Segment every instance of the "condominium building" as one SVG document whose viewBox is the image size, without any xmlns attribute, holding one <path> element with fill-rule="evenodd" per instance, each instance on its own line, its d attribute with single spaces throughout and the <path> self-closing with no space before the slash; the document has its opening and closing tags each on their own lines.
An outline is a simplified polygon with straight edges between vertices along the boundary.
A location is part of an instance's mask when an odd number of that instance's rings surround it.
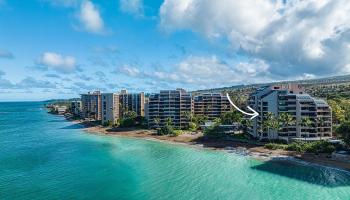
<svg viewBox="0 0 350 200">
<path fill-rule="evenodd" d="M 194 114 L 197 115 L 203 115 L 208 117 L 208 120 L 212 120 L 216 118 L 220 118 L 222 114 L 231 110 L 231 105 L 226 96 L 223 95 L 219 93 L 203 93 L 205 94 L 200 94 L 194 97 Z"/>
<path fill-rule="evenodd" d="M 191 95 L 181 88 L 176 90 L 163 90 L 156 94 L 151 94 L 149 98 L 148 107 L 148 119 L 149 127 L 154 128 L 159 126 L 161 127 L 165 125 L 168 119 L 171 119 L 172 125 L 176 128 L 184 128 L 188 127 L 189 121 L 187 114 L 193 112 L 193 101 Z"/>
<path fill-rule="evenodd" d="M 129 111 L 134 111 L 137 115 L 138 116 L 144 116 L 145 114 L 145 110 L 144 106 L 145 102 L 145 97 L 144 92 L 138 93 L 128 93 L 127 90 L 121 90 L 120 94 L 119 95 L 119 99 L 120 107 L 119 111 L 121 116 L 125 115 L 123 114 Z"/>
<path fill-rule="evenodd" d="M 259 116 L 253 119 L 252 125 L 249 130 L 249 133 L 254 137 L 260 139 L 283 139 L 288 141 L 292 139 L 314 140 L 332 138 L 332 127 L 331 123 L 332 119 L 331 110 L 330 106 L 323 100 L 314 98 L 304 92 L 300 86 L 288 84 L 290 85 L 279 85 L 262 87 L 249 96 L 249 105 L 259 113 Z M 293 123 L 280 128 L 279 130 L 274 130 L 268 127 L 264 127 L 264 120 L 266 120 L 267 113 L 271 113 L 276 117 L 280 116 L 283 113 L 288 113 L 293 119 Z M 301 121 L 309 119 L 310 123 L 307 125 Z"/>
<path fill-rule="evenodd" d="M 148 120 L 149 118 L 149 98 L 145 98 L 144 111 L 145 109 L 145 119 Z"/>
<path fill-rule="evenodd" d="M 101 108 L 101 95 L 100 91 L 96 91 L 94 92 L 90 92 L 86 94 L 81 94 L 82 110 L 81 116 L 84 118 L 91 118 L 97 120 L 101 120 L 102 116 Z"/>
<path fill-rule="evenodd" d="M 81 115 L 82 109 L 82 102 L 80 101 L 72 101 L 71 104 L 70 109 L 73 114 L 78 116 Z"/>
<path fill-rule="evenodd" d="M 104 93 L 101 95 L 102 105 L 101 103 L 102 107 L 102 124 L 109 123 L 115 124 L 118 121 L 119 117 L 119 95 L 115 93 Z"/>
</svg>

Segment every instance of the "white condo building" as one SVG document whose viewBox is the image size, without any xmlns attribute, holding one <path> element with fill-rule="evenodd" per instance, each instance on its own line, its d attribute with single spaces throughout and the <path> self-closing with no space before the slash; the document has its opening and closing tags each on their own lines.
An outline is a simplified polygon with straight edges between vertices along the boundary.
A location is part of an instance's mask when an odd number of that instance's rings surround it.
<svg viewBox="0 0 350 200">
<path fill-rule="evenodd" d="M 259 113 L 259 116 L 253 119 L 252 125 L 249 129 L 249 133 L 254 137 L 258 139 L 281 139 L 289 141 L 290 140 L 314 140 L 327 139 L 332 137 L 332 116 L 330 107 L 324 100 L 316 99 L 305 93 L 303 91 L 298 85 L 290 85 L 270 86 L 263 87 L 259 89 L 249 97 L 249 105 Z M 268 112 L 272 113 L 277 117 L 282 113 L 289 113 L 293 118 L 294 123 L 286 127 L 282 127 L 278 130 L 270 130 L 263 127 L 263 122 Z M 305 126 L 302 122 L 303 118 L 308 118 L 311 122 L 309 126 Z"/>
<path fill-rule="evenodd" d="M 119 118 L 119 95 L 115 93 L 104 93 L 101 95 L 102 103 L 102 124 L 107 123 L 111 123 L 115 124 Z"/>
</svg>

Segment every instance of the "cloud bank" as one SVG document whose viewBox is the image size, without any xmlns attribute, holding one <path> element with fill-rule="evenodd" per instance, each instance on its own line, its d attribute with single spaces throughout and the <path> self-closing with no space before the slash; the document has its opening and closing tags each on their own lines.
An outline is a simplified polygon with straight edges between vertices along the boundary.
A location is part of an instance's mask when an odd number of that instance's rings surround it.
<svg viewBox="0 0 350 200">
<path fill-rule="evenodd" d="M 253 59 L 258 59 L 270 66 L 269 71 L 277 78 L 294 76 L 300 76 L 307 74 L 314 76 L 335 75 L 350 72 L 350 1 L 346 0 L 292 0 L 288 1 L 280 0 L 251 0 L 239 1 L 223 0 L 219 1 L 205 0 L 165 0 L 160 9 L 160 27 L 167 32 L 172 32 L 182 30 L 190 30 L 206 37 L 211 40 L 222 39 L 227 40 L 233 50 Z"/>
</svg>

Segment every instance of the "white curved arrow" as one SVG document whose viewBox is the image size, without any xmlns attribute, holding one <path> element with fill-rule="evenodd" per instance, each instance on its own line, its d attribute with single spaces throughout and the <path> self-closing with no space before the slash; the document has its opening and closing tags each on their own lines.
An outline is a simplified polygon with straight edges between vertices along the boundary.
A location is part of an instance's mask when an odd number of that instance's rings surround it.
<svg viewBox="0 0 350 200">
<path fill-rule="evenodd" d="M 246 107 L 254 113 L 248 113 L 242 110 L 234 104 L 230 98 L 229 94 L 227 93 L 226 95 L 231 105 L 236 109 L 246 115 L 252 116 L 250 119 L 252 120 L 253 119 L 258 116 L 259 116 L 259 113 L 253 109 L 249 106 Z"/>
</svg>

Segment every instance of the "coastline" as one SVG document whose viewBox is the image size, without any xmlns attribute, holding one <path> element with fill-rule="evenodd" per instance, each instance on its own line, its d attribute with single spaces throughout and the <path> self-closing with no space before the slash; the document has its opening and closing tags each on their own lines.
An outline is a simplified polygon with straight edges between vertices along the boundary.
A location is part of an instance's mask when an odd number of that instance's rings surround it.
<svg viewBox="0 0 350 200">
<path fill-rule="evenodd" d="M 304 165 L 308 165 L 328 168 L 345 172 L 350 174 L 350 163 L 343 162 L 331 159 L 329 154 L 303 154 L 291 151 L 279 150 L 272 150 L 264 148 L 264 146 L 255 144 L 233 141 L 210 139 L 204 139 L 202 133 L 192 134 L 186 133 L 179 136 L 164 136 L 156 135 L 155 130 L 128 128 L 110 128 L 92 124 L 82 120 L 74 120 L 66 119 L 73 123 L 81 125 L 83 130 L 84 131 L 91 134 L 96 134 L 115 137 L 120 137 L 135 138 L 160 142 L 176 145 L 183 145 L 196 148 L 220 151 L 224 151 L 230 153 L 234 153 L 249 157 L 266 162 L 271 161 L 293 162 Z"/>
</svg>

